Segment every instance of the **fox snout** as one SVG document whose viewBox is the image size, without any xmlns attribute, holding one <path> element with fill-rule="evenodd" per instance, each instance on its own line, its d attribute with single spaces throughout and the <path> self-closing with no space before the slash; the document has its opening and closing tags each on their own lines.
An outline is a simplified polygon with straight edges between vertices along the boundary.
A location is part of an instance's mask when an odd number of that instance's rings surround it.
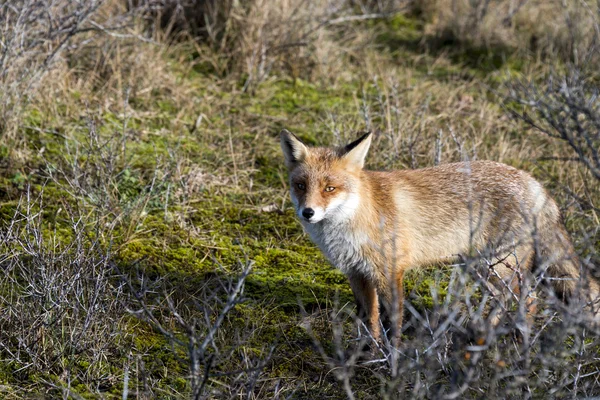
<svg viewBox="0 0 600 400">
<path fill-rule="evenodd" d="M 306 220 L 310 220 L 313 215 L 314 217 L 314 213 L 315 214 L 313 209 L 311 208 L 306 208 L 302 211 L 302 215 Z"/>
<path fill-rule="evenodd" d="M 325 216 L 325 211 L 319 207 L 311 208 L 313 207 L 305 207 L 299 206 L 297 212 L 299 217 L 305 221 L 311 223 L 316 223 L 322 220 Z"/>
</svg>

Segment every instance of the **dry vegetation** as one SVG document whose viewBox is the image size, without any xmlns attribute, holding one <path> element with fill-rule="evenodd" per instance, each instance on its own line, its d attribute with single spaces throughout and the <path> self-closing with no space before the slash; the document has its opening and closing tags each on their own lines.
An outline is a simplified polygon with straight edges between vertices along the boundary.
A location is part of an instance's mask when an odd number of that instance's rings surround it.
<svg viewBox="0 0 600 400">
<path fill-rule="evenodd" d="M 600 343 L 598 328 L 577 304 L 566 305 L 546 288 L 543 273 L 527 283 L 540 289 L 542 303 L 532 332 L 524 331 L 522 299 L 509 306 L 495 300 L 486 288 L 486 256 L 466 257 L 460 265 L 411 273 L 406 284 L 407 302 L 402 347 L 377 347 L 374 359 L 361 352 L 369 340 L 356 318 L 346 278 L 332 269 L 305 236 L 291 211 L 277 135 L 284 126 L 311 144 L 341 144 L 366 129 L 376 133 L 368 164 L 372 168 L 415 168 L 465 159 L 494 159 L 532 172 L 557 198 L 587 274 L 599 275 L 600 113 L 598 102 L 598 5 L 590 1 L 432 1 L 420 2 L 349 0 L 220 1 L 20 0 L 0 4 L 0 323 L 0 398 L 105 398 L 572 398 L 600 396 Z M 490 311 L 502 314 L 503 322 L 496 330 L 489 325 Z"/>
</svg>

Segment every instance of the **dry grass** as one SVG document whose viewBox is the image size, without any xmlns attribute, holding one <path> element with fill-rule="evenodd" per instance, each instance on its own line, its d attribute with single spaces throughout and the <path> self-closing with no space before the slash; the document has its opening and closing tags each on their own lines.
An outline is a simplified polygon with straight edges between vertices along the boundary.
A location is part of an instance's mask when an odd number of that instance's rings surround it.
<svg viewBox="0 0 600 400">
<path fill-rule="evenodd" d="M 421 3 L 419 12 L 423 13 L 428 21 L 426 31 L 429 35 L 446 40 L 451 40 L 471 46 L 489 48 L 498 48 L 510 51 L 518 50 L 525 54 L 532 53 L 545 58 L 559 57 L 579 65 L 586 65 L 591 47 L 598 46 L 598 7 L 595 2 L 586 0 L 570 1 L 548 1 L 528 0 L 491 2 L 486 0 L 476 1 L 434 0 Z"/>
</svg>

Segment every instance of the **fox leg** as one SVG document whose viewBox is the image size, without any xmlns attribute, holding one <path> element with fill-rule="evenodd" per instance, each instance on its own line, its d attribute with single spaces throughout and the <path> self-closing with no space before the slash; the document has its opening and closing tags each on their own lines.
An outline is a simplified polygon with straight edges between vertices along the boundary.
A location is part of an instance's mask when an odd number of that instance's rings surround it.
<svg viewBox="0 0 600 400">
<path fill-rule="evenodd" d="M 382 316 L 382 320 L 385 330 L 389 332 L 388 337 L 393 346 L 397 347 L 400 343 L 403 322 L 404 306 L 404 293 L 403 284 L 404 270 L 399 270 L 386 279 L 386 284 L 379 288 L 380 292 L 380 299 L 382 299 L 384 316 Z"/>
<path fill-rule="evenodd" d="M 358 310 L 358 315 L 366 324 L 372 336 L 376 341 L 380 341 L 379 302 L 375 285 L 369 280 L 363 276 L 357 275 L 352 275 L 348 277 L 356 302 Z"/>
<path fill-rule="evenodd" d="M 404 309 L 404 293 L 403 282 L 404 272 L 401 270 L 395 273 L 393 281 L 394 285 L 392 295 L 392 306 L 389 311 L 390 315 L 390 319 L 392 324 L 391 328 L 392 338 L 392 343 L 395 348 L 400 344 L 403 321 Z M 397 308 L 393 308 L 394 300 Z"/>
</svg>

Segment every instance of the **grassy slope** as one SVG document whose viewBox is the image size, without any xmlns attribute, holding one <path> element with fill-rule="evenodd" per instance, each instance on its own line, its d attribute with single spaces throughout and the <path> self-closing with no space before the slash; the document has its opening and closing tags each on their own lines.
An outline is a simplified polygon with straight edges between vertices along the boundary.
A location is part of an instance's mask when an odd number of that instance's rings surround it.
<svg viewBox="0 0 600 400">
<path fill-rule="evenodd" d="M 365 99 L 376 109 L 381 90 L 372 83 L 378 59 L 349 70 L 348 76 L 329 85 L 276 76 L 259 85 L 252 94 L 242 93 L 240 84 L 215 77 L 183 48 L 162 55 L 168 66 L 167 71 L 183 94 L 157 90 L 147 97 L 131 94 L 126 109 L 116 100 L 111 106 L 88 110 L 85 100 L 56 98 L 56 104 L 32 106 L 23 129 L 29 159 L 11 164 L 2 175 L 1 210 L 4 219 L 11 215 L 28 182 L 40 190 L 43 180 L 37 176 L 38 167 L 46 163 L 60 164 L 70 157 L 67 150 L 85 143 L 89 134 L 88 118 L 96 119 L 100 135 L 126 134 L 126 151 L 120 163 L 127 166 L 114 181 L 113 194 L 117 207 L 125 208 L 145 191 L 157 170 L 165 170 L 164 183 L 139 214 L 116 226 L 112 251 L 120 268 L 127 272 L 141 270 L 150 278 L 164 277 L 183 296 L 192 296 L 216 276 L 236 275 L 240 269 L 239 260 L 253 260 L 253 271 L 246 281 L 245 301 L 228 316 L 222 343 L 232 343 L 226 335 L 253 331 L 218 369 L 234 369 L 244 353 L 263 356 L 274 346 L 273 355 L 259 384 L 267 398 L 278 384 L 286 394 L 295 390 L 300 398 L 344 398 L 331 370 L 312 347 L 312 338 L 300 324 L 309 317 L 325 348 L 332 346 L 328 312 L 337 307 L 352 308 L 352 297 L 344 277 L 333 269 L 302 232 L 287 198 L 286 179 L 276 136 L 282 126 L 292 130 L 311 143 L 327 144 L 338 142 L 330 127 L 333 112 L 343 128 L 365 126 L 358 113 Z M 509 68 L 521 68 L 520 60 L 506 62 L 501 55 L 473 52 L 420 54 L 421 23 L 400 16 L 382 28 L 380 55 L 390 70 L 395 70 L 407 92 L 401 92 L 399 100 L 417 108 L 424 100 L 415 93 L 428 93 L 425 129 L 434 132 L 456 118 L 456 106 L 463 103 L 466 123 L 458 122 L 466 144 L 479 148 L 480 158 L 492 158 L 523 166 L 518 154 L 533 143 L 514 134 L 514 125 L 496 121 L 503 114 L 480 86 L 481 82 L 494 83 Z M 120 329 L 129 352 L 144 363 L 146 379 L 153 395 L 168 397 L 187 392 L 186 365 L 181 349 L 173 350 L 164 336 L 133 317 L 123 317 Z M 17 397 L 44 380 L 65 386 L 61 378 L 50 373 L 10 374 L 23 366 L 7 364 L 0 375 L 6 393 L 14 392 Z M 432 305 L 428 287 L 436 281 L 435 273 L 409 275 L 406 285 L 410 300 L 419 307 Z M 128 351 L 115 351 L 116 359 L 107 360 L 105 367 L 115 379 L 100 391 L 120 397 Z M 411 161 L 405 153 L 391 158 L 381 154 L 389 144 L 384 137 L 375 143 L 372 167 L 407 167 Z M 353 384 L 364 398 L 378 398 L 378 376 L 360 371 Z M 59 205 L 64 199 L 62 190 L 51 182 L 45 189 L 46 203 Z M 99 390 L 76 380 L 70 384 L 76 392 L 86 396 Z M 82 356 L 74 368 L 73 376 L 82 376 L 88 364 Z M 431 164 L 431 150 L 418 153 L 418 165 Z M 460 159 L 459 152 L 443 152 L 447 159 Z M 138 368 L 132 382 L 142 382 L 142 373 Z M 67 224 L 61 217 L 51 218 L 56 225 Z M 490 134 L 476 137 L 469 134 L 482 130 Z M 390 123 L 382 119 L 373 119 L 374 125 Z M 499 144 L 509 147 L 509 152 L 498 148 Z M 55 208 L 45 210 L 51 217 Z M 218 392 L 219 381 L 212 382 Z"/>
</svg>

